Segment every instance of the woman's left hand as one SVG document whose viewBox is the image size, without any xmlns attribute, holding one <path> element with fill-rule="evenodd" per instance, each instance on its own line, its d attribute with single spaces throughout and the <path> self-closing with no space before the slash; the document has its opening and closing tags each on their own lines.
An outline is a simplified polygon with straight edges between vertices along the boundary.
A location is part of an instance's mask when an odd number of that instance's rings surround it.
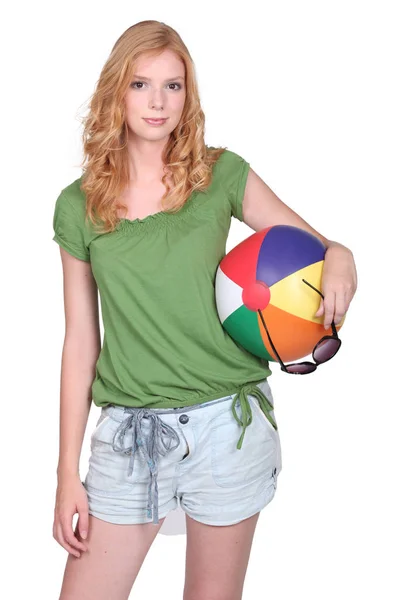
<svg viewBox="0 0 400 600">
<path fill-rule="evenodd" d="M 329 329 L 333 320 L 336 326 L 340 323 L 348 309 L 357 289 L 357 273 L 353 255 L 349 249 L 339 243 L 331 242 L 327 250 L 326 249 L 322 278 L 321 290 L 324 295 L 324 299 L 321 298 L 320 306 L 314 317 L 321 317 L 325 311 L 324 325 L 325 329 Z"/>
</svg>

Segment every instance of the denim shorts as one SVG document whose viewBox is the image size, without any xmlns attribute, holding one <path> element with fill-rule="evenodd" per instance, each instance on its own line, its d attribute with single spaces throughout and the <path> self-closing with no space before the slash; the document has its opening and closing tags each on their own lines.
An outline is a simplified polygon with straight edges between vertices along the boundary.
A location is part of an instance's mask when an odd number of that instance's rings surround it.
<svg viewBox="0 0 400 600">
<path fill-rule="evenodd" d="M 273 499 L 277 485 L 277 477 L 282 468 L 280 439 L 273 410 L 274 403 L 270 385 L 266 379 L 258 383 L 245 384 L 236 393 L 203 403 L 190 406 L 168 409 L 150 409 L 125 407 L 111 404 L 104 406 L 91 437 L 91 452 L 88 471 L 83 483 L 87 493 L 90 514 L 109 522 L 119 524 L 157 523 L 180 504 L 184 512 L 197 521 L 212 525 L 228 525 L 237 523 L 261 510 Z"/>
</svg>

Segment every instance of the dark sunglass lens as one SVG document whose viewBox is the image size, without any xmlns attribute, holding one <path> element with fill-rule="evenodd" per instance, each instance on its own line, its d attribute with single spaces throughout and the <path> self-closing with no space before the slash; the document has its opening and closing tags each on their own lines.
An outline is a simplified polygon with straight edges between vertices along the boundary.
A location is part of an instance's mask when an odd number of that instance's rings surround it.
<svg viewBox="0 0 400 600">
<path fill-rule="evenodd" d="M 286 367 L 287 371 L 291 373 L 300 374 L 304 374 L 309 373 L 314 371 L 316 367 L 316 365 L 309 363 L 304 364 L 298 363 L 300 364 L 286 365 Z"/>
<path fill-rule="evenodd" d="M 337 351 L 340 345 L 340 341 L 337 339 L 331 338 L 324 340 L 318 344 L 313 354 L 314 360 L 321 363 L 326 361 L 333 357 Z"/>
</svg>

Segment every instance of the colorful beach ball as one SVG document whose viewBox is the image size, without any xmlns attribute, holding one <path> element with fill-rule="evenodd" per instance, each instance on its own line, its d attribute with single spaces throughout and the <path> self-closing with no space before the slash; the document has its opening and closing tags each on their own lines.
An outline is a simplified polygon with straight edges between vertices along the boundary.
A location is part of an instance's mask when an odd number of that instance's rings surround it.
<svg viewBox="0 0 400 600">
<path fill-rule="evenodd" d="M 322 273 L 326 248 L 319 238 L 297 227 L 285 225 L 276 225 L 254 233 L 231 250 L 221 261 L 217 270 L 215 284 L 216 304 L 219 318 L 223 327 L 232 338 L 249 352 L 266 360 L 278 362 L 262 322 L 263 318 L 274 346 L 283 362 L 296 361 L 311 354 L 318 341 L 324 336 L 333 333 L 330 329 L 324 330 L 324 316 L 314 317 L 320 305 L 321 296 L 302 280 L 306 281 L 322 292 L 321 285 Z M 339 331 L 345 318 L 335 327 Z"/>
</svg>

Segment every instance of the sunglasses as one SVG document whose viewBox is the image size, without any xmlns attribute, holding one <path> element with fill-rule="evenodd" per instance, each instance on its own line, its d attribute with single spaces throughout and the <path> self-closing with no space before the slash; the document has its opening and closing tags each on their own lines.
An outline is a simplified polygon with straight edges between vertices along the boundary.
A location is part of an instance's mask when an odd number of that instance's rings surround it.
<svg viewBox="0 0 400 600">
<path fill-rule="evenodd" d="M 334 321 L 332 321 L 331 326 L 333 334 L 324 336 L 315 346 L 312 353 L 312 357 L 315 362 L 306 361 L 297 363 L 293 363 L 285 365 L 282 361 L 273 343 L 269 333 L 264 319 L 260 309 L 258 311 L 272 348 L 281 366 L 281 370 L 291 374 L 307 374 L 313 372 L 317 369 L 318 365 L 326 362 L 334 357 L 338 351 L 341 345 L 341 341 L 338 336 Z M 324 295 L 317 289 L 304 279 L 301 280 L 315 291 L 324 299 Z"/>
</svg>

